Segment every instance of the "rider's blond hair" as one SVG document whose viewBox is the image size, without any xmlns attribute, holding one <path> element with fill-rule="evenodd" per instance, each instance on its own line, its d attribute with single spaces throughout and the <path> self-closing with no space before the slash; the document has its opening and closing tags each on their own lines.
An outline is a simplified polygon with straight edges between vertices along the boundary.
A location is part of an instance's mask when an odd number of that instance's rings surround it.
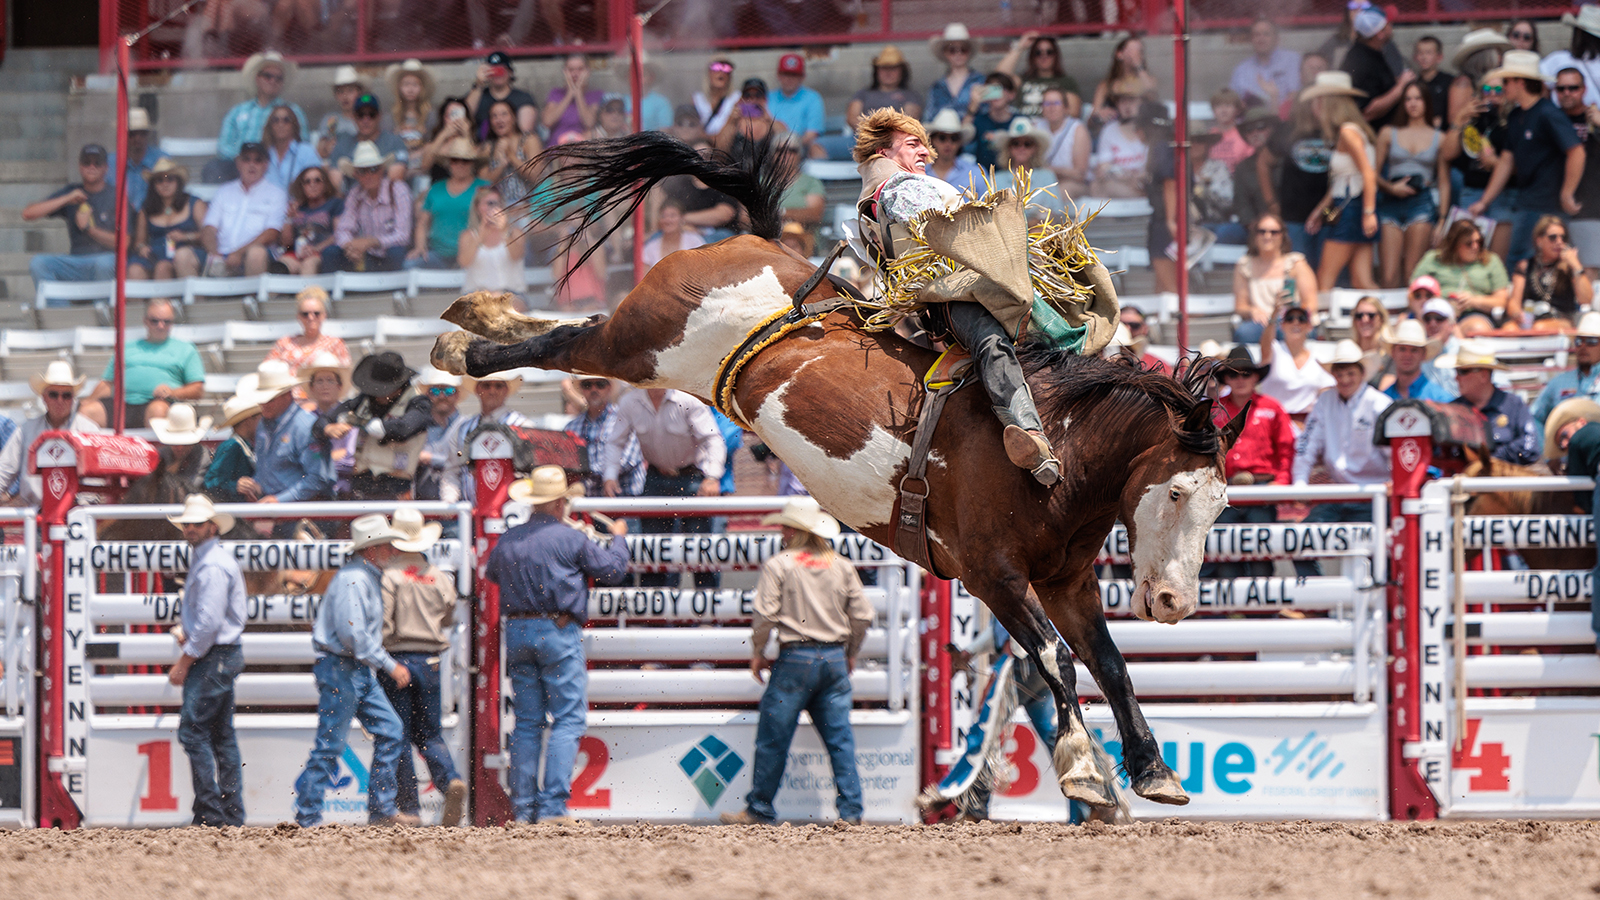
<svg viewBox="0 0 1600 900">
<path fill-rule="evenodd" d="M 864 162 L 872 156 L 889 148 L 897 131 L 920 138 L 929 148 L 930 162 L 937 158 L 925 129 L 917 119 L 892 108 L 883 108 L 874 111 L 861 120 L 856 129 L 857 139 L 853 154 L 856 162 Z"/>
</svg>

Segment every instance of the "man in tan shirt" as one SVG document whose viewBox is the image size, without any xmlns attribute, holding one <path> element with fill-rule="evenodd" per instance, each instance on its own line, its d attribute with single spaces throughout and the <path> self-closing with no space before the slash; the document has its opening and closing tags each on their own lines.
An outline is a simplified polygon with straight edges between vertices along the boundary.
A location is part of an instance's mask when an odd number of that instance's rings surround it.
<svg viewBox="0 0 1600 900">
<path fill-rule="evenodd" d="M 383 646 L 411 675 L 409 683 L 403 687 L 382 672 L 378 676 L 405 730 L 407 746 L 415 745 L 429 767 L 433 784 L 446 791 L 442 824 L 450 828 L 461 823 L 468 791 L 441 736 L 441 654 L 449 647 L 449 629 L 453 623 L 456 595 L 451 577 L 432 565 L 424 554 L 439 538 L 443 527 L 437 523 L 426 523 L 415 508 L 401 507 L 394 512 L 392 530 L 405 536 L 392 544 L 400 552 L 385 568 L 382 581 L 384 608 Z M 400 812 L 415 816 L 421 812 L 412 754 L 408 749 L 401 754 L 396 773 L 398 788 L 396 803 Z"/>
<path fill-rule="evenodd" d="M 750 792 L 744 810 L 720 816 L 725 824 L 767 824 L 777 818 L 772 801 L 779 788 L 800 712 L 808 711 L 830 758 L 837 794 L 837 809 L 840 820 L 859 824 L 863 813 L 862 790 L 855 760 L 855 745 L 849 717 L 852 707 L 851 673 L 874 610 L 864 597 L 860 580 L 848 561 L 834 553 L 828 541 L 839 534 L 839 524 L 810 497 L 794 497 L 780 513 L 767 516 L 762 524 L 781 526 L 785 548 L 762 567 L 755 604 L 751 670 L 758 683 L 770 664 L 771 679 L 761 699 Z M 769 664 L 764 654 L 768 638 L 775 630 L 780 646 L 777 660 Z"/>
</svg>

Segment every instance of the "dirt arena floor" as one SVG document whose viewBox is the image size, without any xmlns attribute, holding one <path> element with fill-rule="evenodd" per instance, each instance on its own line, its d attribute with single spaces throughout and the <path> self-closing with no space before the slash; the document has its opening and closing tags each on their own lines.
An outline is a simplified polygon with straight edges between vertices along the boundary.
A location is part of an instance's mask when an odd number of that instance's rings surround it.
<svg viewBox="0 0 1600 900">
<path fill-rule="evenodd" d="M 1119 827 L 991 823 L 926 827 L 850 827 L 528 826 L 460 830 L 329 827 L 305 833 L 288 825 L 265 829 L 0 833 L 0 896 L 19 898 L 292 898 L 613 898 L 791 898 L 1008 897 L 1313 898 L 1576 898 L 1600 894 L 1600 822 L 1492 822 L 1460 824 L 1190 823 L 1174 821 Z"/>
</svg>

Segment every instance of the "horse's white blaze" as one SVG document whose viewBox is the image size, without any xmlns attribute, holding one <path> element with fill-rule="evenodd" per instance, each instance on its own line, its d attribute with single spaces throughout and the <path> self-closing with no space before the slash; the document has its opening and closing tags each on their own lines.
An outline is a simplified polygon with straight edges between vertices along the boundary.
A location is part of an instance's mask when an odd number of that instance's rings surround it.
<svg viewBox="0 0 1600 900">
<path fill-rule="evenodd" d="M 1198 602 L 1198 576 L 1210 527 L 1226 504 L 1226 486 L 1213 466 L 1176 474 L 1166 481 L 1148 486 L 1135 509 L 1135 541 L 1131 554 L 1134 581 L 1137 586 L 1132 605 L 1134 613 L 1142 619 L 1173 623 L 1193 612 Z"/>
<path fill-rule="evenodd" d="M 753 424 L 770 449 L 791 468 L 822 506 L 844 522 L 859 528 L 890 522 L 896 491 L 891 478 L 910 458 L 910 445 L 878 426 L 874 426 L 864 447 L 845 459 L 835 458 L 785 423 L 786 408 L 783 399 L 791 382 L 787 382 L 763 399 Z"/>
<path fill-rule="evenodd" d="M 742 283 L 711 289 L 688 317 L 681 342 L 656 353 L 655 378 L 641 386 L 675 388 L 706 397 L 711 397 L 718 365 L 759 323 L 781 309 L 792 305 L 792 300 L 769 265 L 755 276 Z"/>
</svg>

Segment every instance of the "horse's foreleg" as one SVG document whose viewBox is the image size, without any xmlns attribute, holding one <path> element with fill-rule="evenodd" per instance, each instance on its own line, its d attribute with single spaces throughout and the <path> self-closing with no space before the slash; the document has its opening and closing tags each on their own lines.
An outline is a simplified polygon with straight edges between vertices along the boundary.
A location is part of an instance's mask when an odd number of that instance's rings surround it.
<svg viewBox="0 0 1600 900">
<path fill-rule="evenodd" d="M 532 367 L 618 378 L 635 384 L 649 379 L 651 358 L 644 354 L 618 352 L 607 336 L 608 320 L 596 318 L 591 324 L 561 325 L 544 334 L 513 344 L 503 344 L 480 338 L 466 332 L 455 332 L 441 336 L 436 342 L 431 357 L 433 366 L 454 374 L 482 377 L 495 372 L 524 367 Z"/>
</svg>

